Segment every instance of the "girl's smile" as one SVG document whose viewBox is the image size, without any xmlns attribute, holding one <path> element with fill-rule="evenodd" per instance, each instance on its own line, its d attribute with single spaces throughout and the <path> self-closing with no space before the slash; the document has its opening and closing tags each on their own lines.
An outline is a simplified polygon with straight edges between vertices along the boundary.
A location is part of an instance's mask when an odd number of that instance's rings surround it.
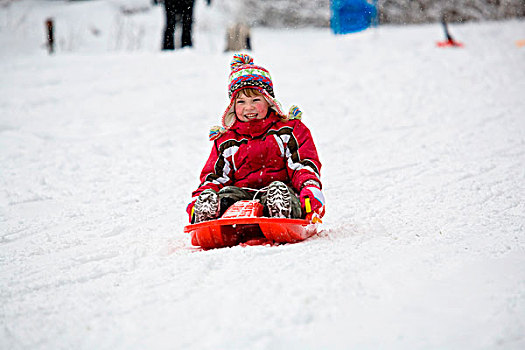
<svg viewBox="0 0 525 350">
<path fill-rule="evenodd" d="M 239 95 L 235 101 L 235 112 L 238 119 L 243 122 L 248 122 L 253 120 L 257 120 L 264 119 L 268 112 L 269 105 L 265 98 L 261 95 L 250 97 L 243 95 Z"/>
</svg>

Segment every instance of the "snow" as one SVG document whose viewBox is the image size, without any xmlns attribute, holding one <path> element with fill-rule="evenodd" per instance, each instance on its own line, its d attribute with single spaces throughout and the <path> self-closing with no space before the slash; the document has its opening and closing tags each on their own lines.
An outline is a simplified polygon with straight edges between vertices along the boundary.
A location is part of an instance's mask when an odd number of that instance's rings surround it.
<svg viewBox="0 0 525 350">
<path fill-rule="evenodd" d="M 166 53 L 159 51 L 163 17 L 160 6 L 129 16 L 121 15 L 117 1 L 70 2 L 20 0 L 0 10 L 0 349 L 289 349 L 489 349 L 523 349 L 525 345 L 525 98 L 525 48 L 518 48 L 514 41 L 525 38 L 524 21 L 490 22 L 449 26 L 453 37 L 465 43 L 465 49 L 437 49 L 435 42 L 444 38 L 440 25 L 384 26 L 354 35 L 334 36 L 326 29 L 251 29 L 254 61 L 270 69 L 278 97 L 286 107 L 299 104 L 320 153 L 327 210 L 321 234 L 300 244 L 276 246 L 236 247 L 206 251 L 194 250 L 182 229 L 187 222 L 185 208 L 211 146 L 207 138 L 209 126 L 216 125 L 227 103 L 226 83 L 231 53 L 224 53 L 224 29 L 228 21 L 219 5 L 208 7 L 198 0 L 195 48 Z M 44 47 L 43 21 L 52 14 L 57 22 L 57 54 L 48 56 Z M 97 18 L 98 37 L 90 29 Z M 111 34 L 120 31 L 120 44 Z"/>
</svg>

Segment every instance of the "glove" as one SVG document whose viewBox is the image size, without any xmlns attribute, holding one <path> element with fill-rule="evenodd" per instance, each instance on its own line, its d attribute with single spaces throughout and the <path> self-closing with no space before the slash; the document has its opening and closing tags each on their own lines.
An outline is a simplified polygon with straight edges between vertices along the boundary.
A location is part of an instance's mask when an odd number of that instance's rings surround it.
<svg viewBox="0 0 525 350">
<path fill-rule="evenodd" d="M 320 222 L 325 213 L 325 199 L 323 194 L 320 188 L 312 185 L 307 186 L 303 187 L 300 193 L 300 200 L 302 209 L 305 214 L 306 212 L 306 218 L 314 223 Z"/>
<path fill-rule="evenodd" d="M 196 199 L 189 203 L 186 209 L 187 212 L 189 216 L 189 223 L 192 224 L 194 220 L 194 207 L 196 200 Z"/>
</svg>

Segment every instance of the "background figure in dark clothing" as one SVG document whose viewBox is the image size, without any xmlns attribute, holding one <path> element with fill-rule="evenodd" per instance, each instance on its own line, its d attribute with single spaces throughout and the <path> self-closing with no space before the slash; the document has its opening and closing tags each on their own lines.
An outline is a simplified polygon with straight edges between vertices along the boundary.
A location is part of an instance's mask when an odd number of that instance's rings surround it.
<svg viewBox="0 0 525 350">
<path fill-rule="evenodd" d="M 195 0 L 164 0 L 166 20 L 163 43 L 163 50 L 175 50 L 175 45 L 174 36 L 177 20 L 181 20 L 182 24 L 181 47 L 192 46 L 192 35 L 193 13 L 193 9 Z M 211 0 L 206 0 L 208 5 L 210 5 Z"/>
<path fill-rule="evenodd" d="M 445 36 L 447 41 L 452 42 L 454 42 L 454 40 L 450 34 L 448 30 L 448 28 L 446 20 L 444 16 L 443 15 L 441 23 L 444 29 Z"/>
</svg>

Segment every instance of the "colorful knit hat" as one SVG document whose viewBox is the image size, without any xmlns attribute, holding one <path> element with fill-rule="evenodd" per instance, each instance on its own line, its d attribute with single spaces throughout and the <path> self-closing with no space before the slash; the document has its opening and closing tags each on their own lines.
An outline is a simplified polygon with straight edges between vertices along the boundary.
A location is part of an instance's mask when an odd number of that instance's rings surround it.
<svg viewBox="0 0 525 350">
<path fill-rule="evenodd" d="M 231 71 L 229 78 L 228 93 L 230 98 L 230 102 L 222 117 L 222 124 L 223 128 L 228 129 L 233 125 L 236 119 L 234 108 L 235 100 L 238 92 L 245 88 L 252 88 L 258 90 L 265 98 L 273 110 L 280 116 L 286 120 L 287 116 L 282 111 L 281 105 L 275 98 L 272 79 L 268 70 L 260 66 L 255 65 L 252 57 L 246 54 L 235 54 L 230 65 Z"/>
<path fill-rule="evenodd" d="M 288 115 L 284 114 L 280 103 L 275 97 L 272 79 L 267 69 L 253 64 L 253 58 L 245 54 L 235 54 L 230 65 L 231 71 L 229 78 L 228 93 L 231 100 L 222 117 L 222 126 L 215 126 L 210 129 L 209 137 L 212 141 L 218 138 L 230 128 L 236 121 L 236 117 L 234 108 L 236 96 L 239 91 L 245 88 L 252 88 L 258 90 L 265 98 L 269 104 L 271 109 L 275 111 L 278 116 L 284 120 L 297 119 L 301 119 L 302 113 L 296 105 L 291 105 Z"/>
</svg>

